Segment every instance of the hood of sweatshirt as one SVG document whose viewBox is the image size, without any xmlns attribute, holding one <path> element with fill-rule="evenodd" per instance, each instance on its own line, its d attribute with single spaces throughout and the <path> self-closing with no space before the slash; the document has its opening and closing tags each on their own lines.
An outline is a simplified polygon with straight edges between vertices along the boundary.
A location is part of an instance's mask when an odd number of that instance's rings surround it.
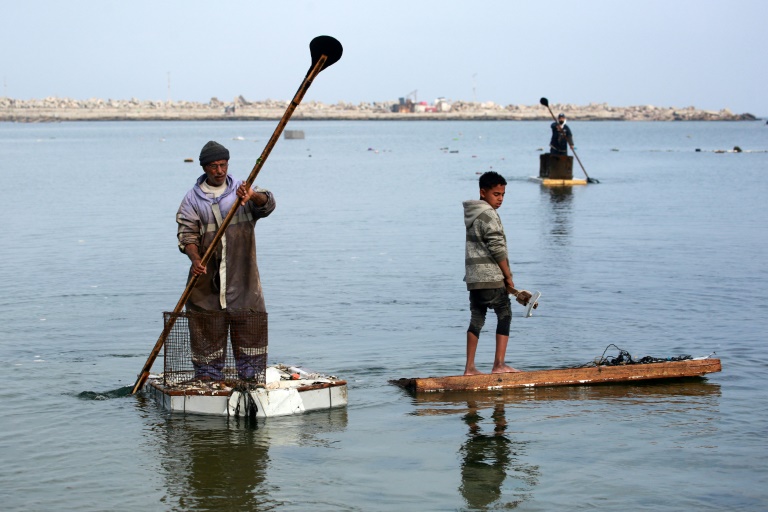
<svg viewBox="0 0 768 512">
<path fill-rule="evenodd" d="M 478 216 L 489 209 L 492 210 L 493 208 L 490 204 L 483 200 L 478 199 L 478 200 L 463 201 L 465 226 L 469 228 Z"/>
</svg>

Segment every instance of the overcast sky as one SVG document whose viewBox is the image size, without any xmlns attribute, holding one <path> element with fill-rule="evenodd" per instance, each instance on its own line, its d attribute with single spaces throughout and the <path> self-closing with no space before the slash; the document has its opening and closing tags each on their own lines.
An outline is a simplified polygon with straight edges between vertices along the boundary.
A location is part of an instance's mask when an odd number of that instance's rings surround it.
<svg viewBox="0 0 768 512">
<path fill-rule="evenodd" d="M 734 111 L 768 117 L 768 100 L 766 96 L 768 0 L 567 0 L 412 1 L 394 0 L 211 0 L 1 0 L 0 63 L 1 95 L 21 99 L 49 97 L 208 101 L 212 96 L 228 102 L 242 94 L 247 100 L 291 99 L 310 65 L 309 42 L 316 35 L 335 36 L 344 46 L 343 59 L 320 75 L 303 100 L 361 102 L 392 101 L 415 91 L 417 100 L 432 102 L 438 97 L 459 100 L 534 105 L 544 95 L 553 103 L 672 106 Z"/>
</svg>

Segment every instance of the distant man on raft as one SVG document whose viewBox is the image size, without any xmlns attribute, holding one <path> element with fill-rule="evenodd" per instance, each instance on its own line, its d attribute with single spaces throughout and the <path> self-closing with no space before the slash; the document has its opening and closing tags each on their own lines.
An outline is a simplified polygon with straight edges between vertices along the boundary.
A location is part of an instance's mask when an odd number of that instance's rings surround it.
<svg viewBox="0 0 768 512">
<path fill-rule="evenodd" d="M 564 113 L 560 113 L 558 116 L 557 121 L 551 124 L 552 135 L 550 143 L 550 154 L 555 155 L 567 155 L 568 146 L 573 144 L 573 139 L 571 130 L 566 124 L 566 117 Z"/>
</svg>

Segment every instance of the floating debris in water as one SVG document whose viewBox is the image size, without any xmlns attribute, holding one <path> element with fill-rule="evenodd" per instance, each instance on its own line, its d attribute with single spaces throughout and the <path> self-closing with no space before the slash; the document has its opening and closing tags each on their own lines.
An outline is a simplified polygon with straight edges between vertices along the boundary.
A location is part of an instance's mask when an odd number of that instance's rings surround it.
<svg viewBox="0 0 768 512">
<path fill-rule="evenodd" d="M 305 134 L 303 130 L 285 130 L 284 134 L 284 138 L 287 139 L 303 139 L 305 138 Z"/>
<path fill-rule="evenodd" d="M 751 151 L 744 151 L 738 146 L 734 146 L 734 148 L 730 150 L 726 150 L 718 149 L 720 150 L 715 150 L 714 153 L 736 153 L 749 152 L 753 152 Z"/>
</svg>

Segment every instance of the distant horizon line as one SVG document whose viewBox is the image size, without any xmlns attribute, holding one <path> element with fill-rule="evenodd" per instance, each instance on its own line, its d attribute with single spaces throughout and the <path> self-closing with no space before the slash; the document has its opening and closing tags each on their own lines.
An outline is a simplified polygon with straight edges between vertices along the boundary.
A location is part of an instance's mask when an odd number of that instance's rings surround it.
<svg viewBox="0 0 768 512">
<path fill-rule="evenodd" d="M 241 94 L 231 100 L 221 100 L 217 96 L 213 96 L 207 101 L 180 99 L 141 99 L 136 97 L 124 98 L 109 97 L 105 98 L 101 97 L 78 98 L 69 96 L 61 96 L 55 95 L 42 97 L 18 98 L 3 95 L 0 99 L 16 101 L 40 101 L 53 99 L 85 102 L 92 101 L 104 101 L 166 103 L 195 103 L 204 105 L 211 104 L 212 101 L 224 104 L 235 103 L 241 99 L 247 103 L 257 103 L 274 102 L 289 103 L 291 99 L 283 99 L 269 98 L 253 100 L 247 98 Z M 640 103 L 632 105 L 622 105 L 592 101 L 584 104 L 564 102 L 553 102 L 549 105 L 582 107 L 597 106 L 604 106 L 620 108 L 649 107 L 670 109 L 691 109 L 705 111 L 727 111 L 734 112 L 728 107 L 722 107 L 718 109 L 701 108 L 694 105 L 688 105 L 684 107 L 673 105 L 663 105 L 648 103 Z M 447 103 L 457 103 L 481 105 L 488 104 L 503 106 L 510 106 L 539 107 L 540 103 L 502 103 L 492 100 L 483 101 L 459 99 L 455 100 L 444 97 L 439 97 L 435 100 L 443 99 Z M 342 104 L 399 104 L 399 99 L 358 101 L 338 100 L 334 102 L 327 102 L 319 100 L 305 99 L 306 103 L 316 103 L 328 105 Z M 414 103 L 431 105 L 436 104 L 425 101 L 412 102 Z M 743 112 L 740 114 L 751 114 L 751 112 Z"/>
</svg>

